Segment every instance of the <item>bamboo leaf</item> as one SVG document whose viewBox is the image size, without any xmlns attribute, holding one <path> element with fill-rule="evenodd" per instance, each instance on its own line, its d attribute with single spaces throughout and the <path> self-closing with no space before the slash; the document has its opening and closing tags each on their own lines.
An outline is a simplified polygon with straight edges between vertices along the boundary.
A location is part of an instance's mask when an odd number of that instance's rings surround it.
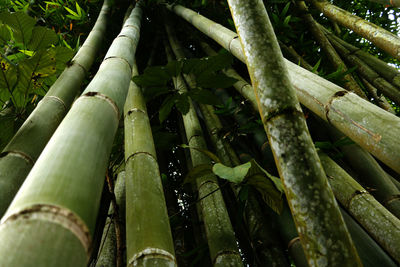
<svg viewBox="0 0 400 267">
<path fill-rule="evenodd" d="M 212 174 L 213 172 L 213 168 L 212 164 L 200 164 L 190 170 L 186 176 L 184 180 L 184 184 L 191 183 L 195 182 L 197 178 L 198 178 L 205 175 Z"/>
<path fill-rule="evenodd" d="M 242 182 L 245 178 L 248 172 L 251 167 L 251 162 L 247 162 L 247 163 L 234 167 L 230 167 L 226 166 L 221 163 L 217 163 L 213 166 L 212 171 L 218 176 L 231 182 L 238 184 Z"/>
<path fill-rule="evenodd" d="M 249 171 L 248 176 L 249 177 L 256 175 L 262 175 L 272 181 L 275 186 L 275 187 L 282 195 L 284 192 L 284 191 L 282 183 L 280 179 L 274 176 L 269 173 L 264 169 L 253 159 L 249 162 L 251 162 L 251 167 Z"/>
<path fill-rule="evenodd" d="M 27 45 L 31 39 L 32 33 L 33 28 L 36 22 L 35 19 L 32 18 L 23 12 L 16 12 L 14 13 L 4 12 L 0 14 L 0 20 L 2 21 L 9 26 L 12 30 L 16 41 L 25 45 Z"/>
<path fill-rule="evenodd" d="M 189 90 L 188 94 L 193 100 L 199 103 L 213 105 L 218 105 L 222 103 L 219 100 L 211 91 L 202 89 L 195 89 L 190 91 Z"/>
</svg>

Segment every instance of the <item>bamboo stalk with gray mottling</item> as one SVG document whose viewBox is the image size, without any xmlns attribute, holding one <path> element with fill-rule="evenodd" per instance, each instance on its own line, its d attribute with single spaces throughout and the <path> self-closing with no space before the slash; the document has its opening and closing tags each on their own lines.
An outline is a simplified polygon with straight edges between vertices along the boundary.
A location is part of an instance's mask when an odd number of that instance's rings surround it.
<svg viewBox="0 0 400 267">
<path fill-rule="evenodd" d="M 400 37 L 397 36 L 372 23 L 367 21 L 324 0 L 305 0 L 310 2 L 321 12 L 327 17 L 332 20 L 351 30 L 375 44 L 378 47 L 382 49 L 395 58 L 400 59 Z"/>
<path fill-rule="evenodd" d="M 258 104 L 260 114 L 284 187 L 287 200 L 291 209 L 308 262 L 312 266 L 362 266 L 359 257 L 341 215 L 337 204 L 319 160 L 306 125 L 305 119 L 293 88 L 273 29 L 262 1 L 258 0 L 245 1 L 241 0 L 228 0 L 229 7 L 238 33 Z"/>
<path fill-rule="evenodd" d="M 82 46 L 71 62 L 70 66 L 66 68 L 41 101 L 0 154 L 0 217 L 2 217 L 12 200 L 50 138 L 66 114 L 97 54 L 104 36 L 107 22 L 107 17 L 111 10 L 110 1 L 106 0 L 104 2 L 96 23 Z"/>
<path fill-rule="evenodd" d="M 396 141 L 400 133 L 400 119 L 394 115 L 385 111 L 371 103 L 360 98 L 354 94 L 290 62 L 286 60 L 286 67 L 288 68 L 291 81 L 297 93 L 297 96 L 301 103 L 320 117 L 334 126 L 358 144 L 398 173 L 400 173 L 400 152 L 400 143 Z M 167 6 L 171 11 L 191 23 L 197 28 L 208 36 L 213 39 L 244 63 L 245 61 L 240 42 L 237 38 L 237 34 L 222 26 L 206 18 L 191 10 L 179 5 Z"/>
<path fill-rule="evenodd" d="M 383 77 L 392 84 L 399 88 L 400 88 L 400 72 L 395 68 L 389 65 L 385 62 L 374 56 L 366 52 L 361 49 L 350 44 L 330 32 L 325 28 L 321 25 L 319 25 L 329 39 L 333 39 L 359 58 L 366 63 L 375 71 Z"/>
<path fill-rule="evenodd" d="M 108 51 L 96 75 L 72 107 L 52 137 L 8 209 L 0 224 L 0 236 L 2 241 L 0 245 L 0 266 L 86 266 L 91 252 L 92 240 L 104 182 L 104 178 L 112 145 L 129 85 L 136 47 L 138 42 L 141 16 L 141 7 L 136 7 Z"/>
<path fill-rule="evenodd" d="M 250 189 L 246 206 L 245 205 L 244 215 L 246 223 L 246 227 L 251 239 L 252 245 L 256 252 L 261 265 L 262 266 L 289 266 L 288 262 L 283 252 L 281 242 L 271 226 L 271 221 L 262 216 L 263 212 L 255 196 L 255 191 Z M 221 123 L 212 106 L 203 104 L 199 104 L 207 129 L 208 133 L 219 158 L 224 165 L 232 167 L 241 164 L 230 144 L 225 140 L 221 139 L 220 134 L 223 128 Z M 238 199 L 239 192 L 239 188 L 231 184 L 232 189 Z"/>
<path fill-rule="evenodd" d="M 218 184 L 217 177 L 211 173 L 204 175 L 200 175 L 196 179 L 196 185 L 198 192 L 198 197 L 201 199 L 200 206 L 207 238 L 211 260 L 214 266 L 243 266 L 236 243 L 236 239 L 224 201 Z M 192 102 L 189 100 L 190 107 L 188 113 L 182 116 L 184 124 L 185 131 L 189 146 L 207 150 L 207 146 L 203 136 L 202 129 Z M 171 27 L 166 22 L 166 27 L 169 41 L 178 60 L 184 57 L 183 51 L 174 34 Z M 194 149 L 190 149 L 191 160 L 194 168 L 202 164 L 211 164 L 210 159 L 201 152 Z M 186 85 L 181 75 L 173 79 L 175 87 L 182 93 L 187 91 Z M 174 59 L 168 45 L 165 46 L 168 61 Z M 193 81 L 189 81 L 188 84 L 193 84 Z M 190 79 L 189 74 L 185 77 Z"/>
<path fill-rule="evenodd" d="M 400 220 L 387 210 L 372 196 L 337 164 L 325 154 L 319 151 L 320 158 L 329 179 L 329 182 L 338 200 L 345 208 L 394 259 L 398 262 L 400 262 Z"/>
<path fill-rule="evenodd" d="M 309 12 L 307 7 L 304 1 L 296 1 L 296 6 L 301 13 L 303 18 L 308 25 L 308 27 L 315 39 L 317 41 L 327 57 L 332 66 L 336 69 L 341 68 L 342 72 L 347 72 L 348 70 L 345 64 L 341 58 L 323 32 L 319 27 L 317 23 Z M 342 77 L 347 81 L 344 85 L 346 89 L 355 93 L 361 97 L 367 99 L 366 95 L 357 83 L 352 75 L 349 73 Z"/>
<path fill-rule="evenodd" d="M 135 83 L 131 82 L 127 98 L 124 109 L 125 141 L 126 195 L 126 228 L 127 250 L 127 260 L 129 266 L 177 266 L 176 262 L 172 237 L 162 184 L 158 166 L 156 153 L 145 101 L 140 88 Z M 132 76 L 139 75 L 135 64 L 133 64 Z"/>
<path fill-rule="evenodd" d="M 371 68 L 356 56 L 354 55 L 348 50 L 339 43 L 333 39 L 330 40 L 340 54 L 346 59 L 346 61 L 351 63 L 352 65 L 357 66 L 357 71 L 364 77 L 369 81 L 386 96 L 396 103 L 400 105 L 400 90 L 391 84 L 383 78 Z"/>
<path fill-rule="evenodd" d="M 115 221 L 115 215 L 113 205 L 111 203 L 108 212 L 108 216 L 105 223 L 103 234 L 101 240 L 101 244 L 99 249 L 97 261 L 95 267 L 116 267 L 116 261 L 117 247 L 115 224 L 113 221 Z M 126 209 L 123 209 L 124 205 L 121 208 L 121 203 L 124 204 L 125 202 L 125 171 L 121 171 L 118 175 L 114 190 L 116 201 L 118 205 L 119 211 L 123 211 Z M 117 218 L 118 220 L 123 221 L 122 214 L 118 215 L 122 218 Z"/>
</svg>

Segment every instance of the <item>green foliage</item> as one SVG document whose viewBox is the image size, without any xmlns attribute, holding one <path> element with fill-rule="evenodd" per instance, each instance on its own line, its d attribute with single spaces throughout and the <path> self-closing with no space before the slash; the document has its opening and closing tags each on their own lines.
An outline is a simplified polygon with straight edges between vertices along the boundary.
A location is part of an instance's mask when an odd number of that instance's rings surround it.
<svg viewBox="0 0 400 267">
<path fill-rule="evenodd" d="M 144 88 L 144 95 L 147 102 L 162 95 L 169 94 L 164 100 L 159 110 L 159 119 L 162 123 L 168 116 L 174 106 L 184 115 L 189 111 L 190 103 L 190 99 L 200 103 L 214 105 L 221 104 L 212 92 L 202 88 L 225 88 L 233 85 L 237 80 L 217 72 L 228 66 L 232 63 L 232 56 L 228 53 L 221 53 L 216 56 L 201 58 L 194 58 L 177 61 L 171 61 L 165 66 L 155 66 L 146 68 L 143 74 L 133 77 L 132 80 L 138 85 Z M 194 76 L 196 80 L 196 88 L 190 91 L 182 93 L 178 88 L 170 88 L 168 85 L 172 79 L 177 77 L 182 74 L 188 74 Z"/>
<path fill-rule="evenodd" d="M 198 150 L 206 155 L 216 163 L 212 164 L 204 164 L 196 166 L 190 170 L 185 179 L 184 183 L 193 183 L 199 177 L 213 173 L 219 177 L 235 184 L 241 187 L 247 188 L 247 186 L 251 186 L 257 190 L 261 195 L 265 203 L 280 215 L 283 207 L 283 200 L 282 196 L 284 193 L 283 185 L 280 179 L 270 174 L 264 169 L 253 159 L 252 159 L 246 163 L 233 167 L 223 165 L 215 154 L 207 150 L 197 148 L 186 145 L 181 145 L 181 147 Z M 246 189 L 240 194 L 242 199 L 246 198 Z"/>
</svg>

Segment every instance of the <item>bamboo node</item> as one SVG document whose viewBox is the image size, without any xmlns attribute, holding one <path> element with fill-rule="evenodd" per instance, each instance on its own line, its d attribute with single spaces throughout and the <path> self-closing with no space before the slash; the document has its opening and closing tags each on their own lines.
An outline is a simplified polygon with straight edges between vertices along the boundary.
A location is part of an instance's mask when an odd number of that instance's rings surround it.
<svg viewBox="0 0 400 267">
<path fill-rule="evenodd" d="M 369 195 L 369 192 L 367 190 L 363 189 L 359 190 L 355 190 L 352 194 L 347 201 L 347 203 L 346 207 L 349 208 L 350 208 L 351 203 L 354 199 L 355 197 L 360 195 L 367 194 Z"/>
<path fill-rule="evenodd" d="M 22 158 L 27 162 L 32 165 L 34 164 L 34 160 L 27 154 L 21 151 L 14 151 L 10 150 L 12 151 L 5 151 L 1 153 L 0 154 L 0 158 L 6 157 L 7 155 L 14 156 Z"/>
<path fill-rule="evenodd" d="M 176 260 L 174 255 L 167 251 L 162 249 L 156 248 L 147 248 L 133 255 L 131 259 L 130 258 L 128 266 L 137 266 L 137 261 L 142 260 L 140 259 L 144 260 L 149 258 L 153 258 L 166 259 L 164 260 L 171 262 L 172 260 L 173 265 L 171 266 L 177 266 Z"/>
<path fill-rule="evenodd" d="M 300 241 L 300 237 L 298 236 L 289 241 L 288 246 L 287 248 L 290 249 L 294 244 L 295 243 L 298 241 Z"/>
<path fill-rule="evenodd" d="M 119 120 L 120 116 L 119 109 L 115 102 L 109 97 L 106 95 L 102 94 L 98 92 L 95 92 L 91 91 L 81 96 L 80 98 L 91 97 L 96 97 L 104 100 L 110 104 L 115 111 L 117 116 L 117 120 Z"/>
<path fill-rule="evenodd" d="M 66 105 L 62 99 L 56 96 L 52 95 L 48 96 L 45 96 L 40 102 L 40 103 L 45 99 L 53 99 L 62 104 L 62 105 L 64 109 L 65 112 L 68 109 Z"/>
<path fill-rule="evenodd" d="M 384 201 L 383 205 L 386 206 L 392 202 L 397 201 L 395 200 L 400 200 L 400 194 L 396 194 L 398 195 L 393 195 L 388 198 Z"/>
<path fill-rule="evenodd" d="M 237 251 L 231 250 L 221 250 L 223 251 L 219 251 L 216 255 L 213 261 L 213 265 L 219 265 L 215 263 L 218 263 L 219 258 L 226 256 L 233 256 L 240 257 L 240 255 Z"/>
<path fill-rule="evenodd" d="M 19 220 L 36 220 L 47 221 L 51 223 L 58 224 L 67 229 L 70 230 L 75 237 L 78 238 L 85 250 L 88 259 L 90 258 L 91 252 L 91 242 L 92 242 L 89 229 L 81 218 L 70 210 L 66 208 L 53 205 L 45 204 L 36 204 L 31 206 L 23 208 L 22 210 L 15 212 L 10 215 L 5 215 L 1 221 L 1 225 Z"/>
</svg>

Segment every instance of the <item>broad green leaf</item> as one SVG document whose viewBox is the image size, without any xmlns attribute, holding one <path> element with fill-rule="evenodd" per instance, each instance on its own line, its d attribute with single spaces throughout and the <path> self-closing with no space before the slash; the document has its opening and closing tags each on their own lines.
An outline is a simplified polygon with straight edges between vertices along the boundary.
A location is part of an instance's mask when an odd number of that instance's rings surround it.
<svg viewBox="0 0 400 267">
<path fill-rule="evenodd" d="M 226 76 L 226 75 L 221 73 L 217 74 L 212 74 L 208 73 L 202 75 L 198 77 L 196 77 L 196 80 L 197 86 L 207 88 L 226 88 L 232 86 L 237 80 L 231 77 Z"/>
<path fill-rule="evenodd" d="M 345 138 L 342 138 L 338 140 L 333 143 L 333 146 L 337 147 L 349 145 L 355 144 L 355 142 L 348 137 L 343 137 Z"/>
<path fill-rule="evenodd" d="M 207 150 L 195 147 L 189 146 L 185 144 L 182 144 L 181 147 L 183 148 L 187 148 L 196 150 L 204 154 L 210 158 L 212 160 L 217 163 L 219 163 L 221 162 L 219 158 L 213 153 Z"/>
<path fill-rule="evenodd" d="M 208 175 L 213 173 L 213 168 L 211 164 L 200 164 L 190 170 L 186 176 L 184 180 L 184 184 L 189 183 L 193 183 L 197 180 L 196 179 L 205 175 Z"/>
<path fill-rule="evenodd" d="M 0 90 L 7 90 L 8 94 L 3 93 L 3 97 L 5 97 L 5 95 L 9 95 L 11 98 L 11 95 L 9 94 L 14 87 L 17 82 L 18 78 L 17 76 L 18 74 L 18 66 L 12 64 L 8 61 L 5 59 L 0 57 Z"/>
<path fill-rule="evenodd" d="M 169 62 L 168 63 L 166 66 L 166 70 L 171 77 L 176 77 L 180 74 L 182 69 L 183 63 L 182 61 L 178 61 L 174 60 Z"/>
<path fill-rule="evenodd" d="M 55 51 L 56 65 L 56 70 L 59 71 L 59 70 L 62 71 L 65 67 L 67 62 L 71 60 L 71 59 L 75 53 L 73 50 L 66 47 L 56 46 L 58 47 L 51 48 Z"/>
<path fill-rule="evenodd" d="M 58 38 L 56 33 L 50 29 L 49 29 L 45 27 L 37 26 L 33 28 L 32 37 L 28 45 L 27 44 L 28 49 L 35 51 L 40 49 L 44 49 L 49 47 L 50 45 L 55 44 L 58 42 Z"/>
<path fill-rule="evenodd" d="M 162 104 L 159 110 L 159 118 L 161 124 L 166 118 L 167 118 L 171 111 L 177 99 L 177 95 L 171 95 L 167 97 Z"/>
<path fill-rule="evenodd" d="M 1 24 L 0 27 L 0 46 L 4 46 L 11 38 L 11 34 L 9 29 L 5 24 Z"/>
<path fill-rule="evenodd" d="M 167 71 L 165 67 L 157 66 L 153 67 L 149 67 L 145 69 L 144 74 L 136 76 L 132 78 L 132 81 L 136 83 L 138 86 L 145 87 L 154 86 L 152 87 L 165 86 L 172 78 L 172 77 Z"/>
<path fill-rule="evenodd" d="M 192 58 L 184 60 L 182 70 L 183 73 L 187 74 L 195 72 L 197 68 L 198 68 L 202 65 L 202 61 L 198 58 Z"/>
<path fill-rule="evenodd" d="M 16 89 L 25 94 L 33 93 L 35 89 L 41 87 L 43 82 L 45 78 L 56 73 L 56 53 L 54 49 L 49 49 L 47 50 L 40 50 L 32 57 L 24 60 L 19 63 L 19 76 L 18 83 Z"/>
<path fill-rule="evenodd" d="M 162 95 L 166 94 L 170 92 L 169 88 L 166 86 L 162 86 L 158 87 L 149 87 L 143 88 L 143 94 L 146 101 L 147 102 L 161 95 Z"/>
<path fill-rule="evenodd" d="M 23 12 L 16 12 L 14 13 L 4 12 L 0 14 L 0 20 L 11 28 L 13 32 L 15 40 L 20 43 L 22 43 L 26 46 L 29 42 L 31 38 L 33 28 L 36 22 L 35 19 L 29 16 Z"/>
<path fill-rule="evenodd" d="M 258 175 L 253 175 L 247 178 L 247 179 L 246 183 L 254 187 L 261 195 L 265 203 L 269 206 L 276 212 L 279 214 L 281 213 L 283 206 L 283 200 L 281 192 L 278 191 L 271 180 L 260 174 L 256 174 Z"/>
<path fill-rule="evenodd" d="M 248 199 L 249 191 L 249 187 L 248 185 L 245 185 L 241 186 L 238 196 L 239 200 L 243 202 L 247 200 Z"/>
<path fill-rule="evenodd" d="M 315 146 L 316 148 L 325 149 L 332 149 L 336 147 L 332 144 L 333 143 L 326 141 L 322 141 L 324 142 L 315 142 Z"/>
<path fill-rule="evenodd" d="M 249 170 L 248 175 L 249 179 L 251 176 L 258 175 L 262 175 L 272 181 L 275 186 L 275 187 L 280 193 L 280 194 L 284 193 L 284 191 L 282 183 L 280 179 L 274 176 L 269 173 L 264 169 L 253 159 L 249 162 L 251 162 L 251 167 Z"/>
<path fill-rule="evenodd" d="M 242 182 L 245 178 L 251 166 L 251 162 L 247 162 L 247 163 L 240 165 L 237 166 L 232 168 L 219 163 L 214 164 L 213 168 L 212 169 L 214 173 L 215 174 L 221 178 L 225 179 L 231 182 L 238 184 Z"/>
<path fill-rule="evenodd" d="M 188 96 L 185 92 L 184 94 L 181 94 L 177 97 L 176 108 L 184 115 L 188 113 L 190 108 L 190 104 Z"/>
<path fill-rule="evenodd" d="M 177 143 L 179 139 L 177 134 L 175 133 L 168 132 L 162 131 L 154 131 L 153 134 L 154 144 L 157 150 L 166 150 L 170 149 Z"/>
<path fill-rule="evenodd" d="M 190 91 L 189 90 L 188 95 L 195 101 L 203 104 L 218 105 L 222 103 L 219 100 L 211 91 L 203 89 L 195 89 Z"/>
</svg>

